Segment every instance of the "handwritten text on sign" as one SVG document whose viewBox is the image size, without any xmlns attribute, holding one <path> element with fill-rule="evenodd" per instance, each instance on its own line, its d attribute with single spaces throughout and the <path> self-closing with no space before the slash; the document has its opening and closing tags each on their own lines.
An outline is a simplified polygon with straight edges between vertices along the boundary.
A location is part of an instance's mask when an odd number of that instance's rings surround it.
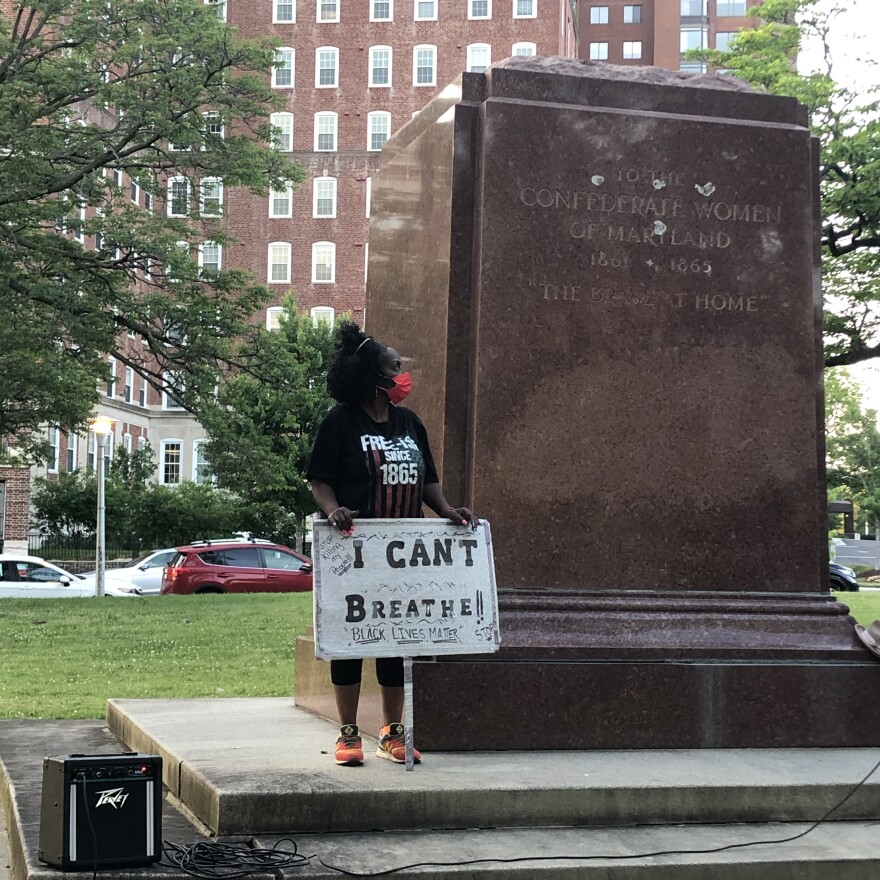
<svg viewBox="0 0 880 880">
<path fill-rule="evenodd" d="M 313 519 L 314 603 L 316 655 L 323 659 L 489 653 L 497 651 L 500 643 L 490 524 L 482 520 L 476 531 L 438 519 L 355 519 L 354 534 L 347 538 L 322 519 Z"/>
</svg>

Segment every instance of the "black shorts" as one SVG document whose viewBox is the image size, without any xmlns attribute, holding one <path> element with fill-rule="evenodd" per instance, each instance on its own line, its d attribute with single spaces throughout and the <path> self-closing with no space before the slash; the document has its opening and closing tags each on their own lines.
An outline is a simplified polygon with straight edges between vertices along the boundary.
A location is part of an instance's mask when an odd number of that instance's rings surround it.
<svg viewBox="0 0 880 880">
<path fill-rule="evenodd" d="M 355 658 L 353 659 L 331 660 L 331 680 L 334 685 L 348 686 L 361 683 L 363 659 Z M 403 661 L 401 657 L 396 658 L 376 658 L 376 674 L 379 685 L 385 687 L 403 687 Z"/>
</svg>

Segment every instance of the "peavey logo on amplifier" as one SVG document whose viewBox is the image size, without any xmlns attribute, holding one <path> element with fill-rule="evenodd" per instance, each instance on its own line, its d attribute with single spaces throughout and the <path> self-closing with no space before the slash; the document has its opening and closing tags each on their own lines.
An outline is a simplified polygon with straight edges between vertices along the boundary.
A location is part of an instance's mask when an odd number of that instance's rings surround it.
<svg viewBox="0 0 880 880">
<path fill-rule="evenodd" d="M 123 807 L 129 795 L 125 792 L 123 787 L 106 790 L 96 792 L 98 798 L 95 807 L 107 806 L 111 806 L 115 809 L 119 809 Z"/>
</svg>

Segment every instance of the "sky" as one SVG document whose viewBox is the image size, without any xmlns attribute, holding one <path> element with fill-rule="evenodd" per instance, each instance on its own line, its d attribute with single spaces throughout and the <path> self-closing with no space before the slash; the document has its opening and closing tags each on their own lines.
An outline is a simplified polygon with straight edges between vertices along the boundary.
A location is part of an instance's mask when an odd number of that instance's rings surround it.
<svg viewBox="0 0 880 880">
<path fill-rule="evenodd" d="M 835 20 L 830 37 L 834 77 L 841 84 L 863 92 L 872 85 L 880 85 L 880 0 L 822 0 L 821 7 L 826 8 L 847 7 Z M 849 367 L 850 374 L 859 381 L 863 389 L 865 406 L 880 411 L 880 358 Z M 820 47 L 807 45 L 799 60 L 799 69 L 803 72 L 821 67 L 821 51 Z"/>
</svg>

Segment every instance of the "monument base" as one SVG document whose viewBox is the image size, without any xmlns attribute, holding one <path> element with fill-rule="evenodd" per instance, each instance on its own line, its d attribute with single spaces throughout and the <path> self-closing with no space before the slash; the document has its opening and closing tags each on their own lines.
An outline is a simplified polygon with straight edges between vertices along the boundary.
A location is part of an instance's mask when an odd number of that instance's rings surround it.
<svg viewBox="0 0 880 880">
<path fill-rule="evenodd" d="M 828 595 L 730 594 L 570 593 L 554 589 L 500 592 L 502 649 L 496 656 L 417 659 L 414 665 L 414 720 L 420 749 L 442 751 L 489 750 L 828 747 L 880 747 L 880 704 L 868 697 L 880 687 L 880 665 L 858 640 L 846 608 Z M 333 720 L 335 716 L 328 665 L 314 659 L 314 641 L 308 636 L 298 639 L 296 661 L 296 704 Z M 370 661 L 366 661 L 359 722 L 365 731 L 377 729 L 382 720 Z"/>
</svg>

